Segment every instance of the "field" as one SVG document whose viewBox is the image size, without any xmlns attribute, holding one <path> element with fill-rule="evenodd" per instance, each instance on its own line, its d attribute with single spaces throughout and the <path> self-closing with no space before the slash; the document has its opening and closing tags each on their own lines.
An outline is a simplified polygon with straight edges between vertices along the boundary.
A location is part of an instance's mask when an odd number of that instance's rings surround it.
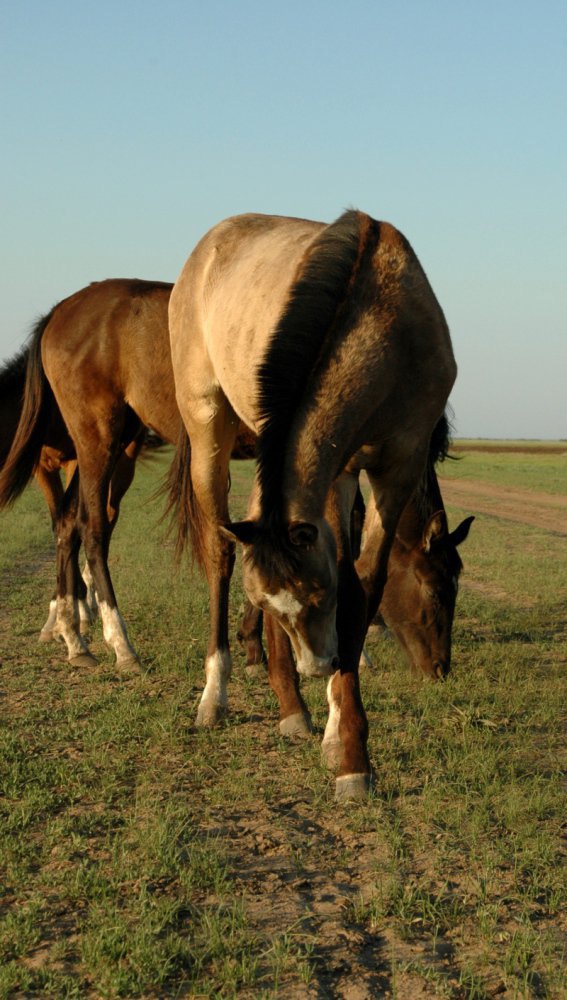
<svg viewBox="0 0 567 1000">
<path fill-rule="evenodd" d="M 101 664 L 91 672 L 70 669 L 60 647 L 36 642 L 54 581 L 53 543 L 42 498 L 31 486 L 14 509 L 0 516 L 0 997 L 138 997 L 349 998 L 461 998 L 566 997 L 565 761 L 567 460 L 564 446 L 486 449 L 482 443 L 462 442 L 458 460 L 441 466 L 442 485 L 452 526 L 471 513 L 477 518 L 461 551 L 465 565 L 455 622 L 453 672 L 445 684 L 429 684 L 410 674 L 396 645 L 389 637 L 372 636 L 367 647 L 376 665 L 361 674 L 377 788 L 367 806 L 336 806 L 332 781 L 320 762 L 318 739 L 291 743 L 278 736 L 276 706 L 265 679 L 248 677 L 235 643 L 230 717 L 218 731 L 198 733 L 192 725 L 200 691 L 207 626 L 207 599 L 203 582 L 187 565 L 176 571 L 156 502 L 149 499 L 167 467 L 167 452 L 141 464 L 113 540 L 111 566 L 121 609 L 144 665 L 142 673 L 118 674 L 95 625 L 91 647 Z M 241 515 L 252 469 L 244 462 L 233 467 L 233 512 Z M 324 682 L 303 685 L 321 736 L 325 719 Z M 232 610 L 233 631 L 237 628 L 241 595 L 237 569 Z"/>
</svg>

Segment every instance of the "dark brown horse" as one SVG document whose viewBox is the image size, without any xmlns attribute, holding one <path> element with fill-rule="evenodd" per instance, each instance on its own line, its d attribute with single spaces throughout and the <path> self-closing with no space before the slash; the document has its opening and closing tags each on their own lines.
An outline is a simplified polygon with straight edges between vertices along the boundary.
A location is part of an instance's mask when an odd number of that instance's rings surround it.
<svg viewBox="0 0 567 1000">
<path fill-rule="evenodd" d="M 249 598 L 287 632 L 300 674 L 329 676 L 330 721 L 324 738 L 341 746 L 337 797 L 357 797 L 368 792 L 371 769 L 366 747 L 367 723 L 359 691 L 358 664 L 368 621 L 374 616 L 382 596 L 389 557 L 400 516 L 426 474 L 433 430 L 441 417 L 457 372 L 448 330 L 440 308 L 415 254 L 400 232 L 359 212 L 347 212 L 332 225 L 272 216 L 248 215 L 227 220 L 210 231 L 191 254 L 172 292 L 169 311 L 171 347 L 177 399 L 187 434 L 178 449 L 176 490 L 185 496 L 180 533 L 191 527 L 194 549 L 207 573 L 211 598 L 211 633 L 206 664 L 207 681 L 199 708 L 198 723 L 213 724 L 227 705 L 226 682 L 230 672 L 227 613 L 234 540 L 244 544 L 243 580 Z M 259 435 L 256 486 L 246 522 L 228 525 L 228 463 L 240 420 Z M 373 527 L 356 572 L 350 542 L 351 513 L 361 470 L 367 471 L 373 494 Z M 438 517 L 423 541 L 430 552 L 443 528 Z"/>
</svg>

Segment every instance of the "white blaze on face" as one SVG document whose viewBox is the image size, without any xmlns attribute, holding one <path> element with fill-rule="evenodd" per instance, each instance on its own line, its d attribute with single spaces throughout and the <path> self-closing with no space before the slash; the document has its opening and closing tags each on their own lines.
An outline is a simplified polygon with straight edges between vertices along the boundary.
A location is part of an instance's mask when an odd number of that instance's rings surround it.
<svg viewBox="0 0 567 1000">
<path fill-rule="evenodd" d="M 278 616 L 287 618 L 293 627 L 302 608 L 301 604 L 292 594 L 287 591 L 282 589 L 276 594 L 265 593 L 265 599 L 269 607 L 273 609 Z"/>
</svg>

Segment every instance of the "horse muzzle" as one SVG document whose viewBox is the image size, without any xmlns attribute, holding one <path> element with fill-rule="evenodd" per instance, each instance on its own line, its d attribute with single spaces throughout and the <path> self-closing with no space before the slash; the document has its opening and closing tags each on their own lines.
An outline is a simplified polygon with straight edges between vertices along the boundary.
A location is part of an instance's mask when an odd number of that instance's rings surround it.
<svg viewBox="0 0 567 1000">
<path fill-rule="evenodd" d="M 310 677 L 328 677 L 335 673 L 339 666 L 339 661 L 338 656 L 329 657 L 303 656 L 297 662 L 297 672 L 303 676 Z"/>
</svg>

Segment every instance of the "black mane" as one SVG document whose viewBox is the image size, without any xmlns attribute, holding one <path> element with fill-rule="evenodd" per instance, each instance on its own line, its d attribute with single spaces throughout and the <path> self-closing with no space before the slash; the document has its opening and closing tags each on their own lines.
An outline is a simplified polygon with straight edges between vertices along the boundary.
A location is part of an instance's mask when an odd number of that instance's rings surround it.
<svg viewBox="0 0 567 1000">
<path fill-rule="evenodd" d="M 277 520 L 281 509 L 281 482 L 286 441 L 293 418 L 321 352 L 326 336 L 347 293 L 360 255 L 362 214 L 350 209 L 333 223 L 323 229 L 310 246 L 300 268 L 284 310 L 274 331 L 265 358 L 258 371 L 259 405 L 263 426 L 258 440 L 257 457 L 263 519 L 268 523 Z"/>
<path fill-rule="evenodd" d="M 434 427 L 431 437 L 429 451 L 425 470 L 414 492 L 414 498 L 417 511 L 423 524 L 443 506 L 436 473 L 436 464 L 452 458 L 450 452 L 452 428 L 446 410 Z"/>
</svg>

